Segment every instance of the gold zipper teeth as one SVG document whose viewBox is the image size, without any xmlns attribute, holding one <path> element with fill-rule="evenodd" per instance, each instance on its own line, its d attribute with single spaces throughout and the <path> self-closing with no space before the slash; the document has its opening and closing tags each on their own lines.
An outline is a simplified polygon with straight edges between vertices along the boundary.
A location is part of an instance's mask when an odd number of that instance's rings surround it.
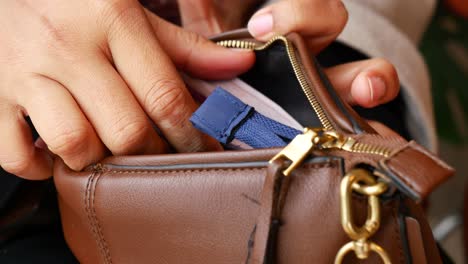
<svg viewBox="0 0 468 264">
<path fill-rule="evenodd" d="M 351 147 L 351 151 L 353 152 L 360 153 L 373 154 L 382 156 L 387 157 L 389 157 L 391 153 L 391 150 L 383 146 L 372 145 L 364 143 L 359 142 L 355 142 L 355 144 Z"/>
<path fill-rule="evenodd" d="M 284 44 L 294 72 L 299 83 L 310 104 L 315 112 L 317 113 L 318 118 L 323 126 L 324 130 L 330 131 L 334 130 L 334 127 L 324 111 L 322 106 L 311 88 L 309 83 L 298 62 L 294 48 L 290 41 L 283 36 L 275 36 L 265 43 L 261 44 L 252 41 L 240 40 L 225 40 L 217 42 L 218 45 L 230 48 L 247 49 L 259 51 L 263 50 L 267 48 L 277 41 L 282 41 Z M 390 156 L 391 152 L 388 148 L 359 142 L 355 142 L 351 147 L 346 150 L 358 153 L 374 154 L 386 157 Z"/>
<path fill-rule="evenodd" d="M 256 50 L 258 51 L 266 49 L 268 47 L 278 40 L 282 41 L 285 45 L 287 52 L 289 58 L 292 65 L 293 70 L 300 85 L 302 89 L 313 109 L 317 114 L 318 118 L 322 125 L 325 130 L 335 130 L 329 119 L 326 115 L 324 110 L 320 103 L 317 99 L 306 78 L 297 60 L 296 54 L 293 45 L 283 36 L 275 36 L 268 41 L 264 44 L 258 44 L 254 42 L 250 41 L 236 40 L 226 40 L 217 42 L 218 45 L 230 48 L 238 48 Z"/>
<path fill-rule="evenodd" d="M 248 49 L 252 50 L 256 48 L 257 44 L 257 43 L 250 41 L 232 40 L 224 40 L 216 43 L 218 45 L 225 47 L 241 49 Z"/>
<path fill-rule="evenodd" d="M 300 67 L 295 59 L 292 64 L 293 69 L 296 74 L 297 79 L 301 86 L 303 91 L 315 112 L 317 113 L 318 118 L 322 124 L 325 130 L 335 130 L 325 113 L 319 101 L 317 100 L 315 95 L 312 90 L 308 84 L 307 80 Z M 287 46 L 288 53 L 290 57 L 295 57 L 295 52 L 290 45 L 288 48 Z"/>
</svg>

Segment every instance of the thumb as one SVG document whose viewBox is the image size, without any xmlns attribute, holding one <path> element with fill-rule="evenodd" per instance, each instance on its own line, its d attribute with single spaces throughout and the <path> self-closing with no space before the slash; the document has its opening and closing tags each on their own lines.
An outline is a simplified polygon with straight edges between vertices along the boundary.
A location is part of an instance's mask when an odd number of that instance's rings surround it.
<svg viewBox="0 0 468 264">
<path fill-rule="evenodd" d="M 212 80 L 230 79 L 248 70 L 253 64 L 255 60 L 255 54 L 250 51 L 229 49 L 219 46 L 205 38 L 193 32 L 187 31 L 168 22 L 161 19 L 152 13 L 148 11 L 146 13 L 160 44 L 178 68 L 179 69 L 187 72 L 195 77 Z"/>
<path fill-rule="evenodd" d="M 296 32 L 304 36 L 312 50 L 317 51 L 323 48 L 336 38 L 337 35 L 343 30 L 348 18 L 346 9 L 341 0 L 280 0 L 260 10 L 252 17 L 248 23 L 249 32 L 256 38 L 260 40 L 265 41 L 276 35 L 284 35 L 292 32 Z"/>
<path fill-rule="evenodd" d="M 398 75 L 393 65 L 386 60 L 378 58 L 375 58 L 366 60 L 353 62 L 339 65 L 326 69 L 325 71 L 331 82 L 341 97 L 351 104 L 356 104 L 365 107 L 374 107 L 388 102 L 392 100 L 398 95 L 400 87 L 399 82 Z"/>
</svg>

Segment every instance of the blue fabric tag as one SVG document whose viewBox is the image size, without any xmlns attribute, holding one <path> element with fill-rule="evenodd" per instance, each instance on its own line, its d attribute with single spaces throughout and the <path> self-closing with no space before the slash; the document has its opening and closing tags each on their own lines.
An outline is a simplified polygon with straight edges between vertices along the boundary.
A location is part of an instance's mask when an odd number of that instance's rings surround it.
<svg viewBox="0 0 468 264">
<path fill-rule="evenodd" d="M 200 107 L 192 116 L 190 120 L 197 129 L 213 137 L 223 144 L 228 144 L 235 138 L 254 148 L 264 148 L 284 146 L 297 135 L 300 134 L 300 131 L 275 121 L 256 112 L 254 108 L 246 104 L 228 92 L 218 87 L 205 101 Z"/>
</svg>

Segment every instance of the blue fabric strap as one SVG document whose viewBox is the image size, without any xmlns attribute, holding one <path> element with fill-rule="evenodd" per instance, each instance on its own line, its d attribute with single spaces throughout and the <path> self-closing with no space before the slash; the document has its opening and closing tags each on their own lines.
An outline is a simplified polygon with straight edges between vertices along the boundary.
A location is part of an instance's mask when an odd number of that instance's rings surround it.
<svg viewBox="0 0 468 264">
<path fill-rule="evenodd" d="M 254 108 L 246 104 L 228 92 L 218 87 L 205 101 L 193 115 L 190 120 L 196 128 L 213 137 L 223 144 L 228 144 L 235 138 L 254 148 L 264 148 L 285 146 L 290 141 L 297 135 L 300 134 L 300 131 L 275 121 L 256 112 Z"/>
</svg>

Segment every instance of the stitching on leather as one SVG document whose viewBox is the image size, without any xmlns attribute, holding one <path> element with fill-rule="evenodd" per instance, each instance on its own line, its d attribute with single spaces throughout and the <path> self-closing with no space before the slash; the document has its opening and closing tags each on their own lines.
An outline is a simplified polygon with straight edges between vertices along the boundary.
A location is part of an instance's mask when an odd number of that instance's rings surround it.
<svg viewBox="0 0 468 264">
<path fill-rule="evenodd" d="M 112 263 L 106 241 L 104 239 L 102 231 L 97 218 L 96 212 L 94 208 L 95 186 L 94 182 L 96 178 L 99 178 L 101 172 L 95 171 L 88 178 L 85 194 L 85 210 L 87 214 L 88 220 L 91 226 L 92 233 L 95 240 L 97 244 L 103 258 L 105 262 L 110 264 Z"/>
<path fill-rule="evenodd" d="M 165 174 L 169 173 L 192 172 L 205 172 L 228 171 L 251 171 L 266 170 L 268 167 L 263 167 L 259 168 L 224 168 L 202 169 L 187 169 L 165 170 L 147 170 L 143 169 L 139 170 L 129 170 L 121 169 L 117 170 L 117 169 L 110 170 L 107 172 L 123 174 L 137 173 L 142 174 L 146 173 L 153 174 Z M 308 169 L 312 169 L 331 168 L 336 167 L 336 163 L 326 163 L 324 164 L 313 164 L 304 166 L 303 168 Z"/>
<path fill-rule="evenodd" d="M 88 178 L 85 194 L 85 202 L 84 200 L 85 205 L 85 209 L 88 219 L 89 222 L 91 226 L 91 230 L 96 243 L 102 256 L 103 255 L 104 256 L 102 247 L 97 230 L 93 216 L 92 211 L 90 207 L 91 205 L 91 200 L 90 202 L 91 196 L 90 197 L 91 191 L 92 182 L 94 181 L 95 176 L 98 172 L 94 171 Z"/>
<path fill-rule="evenodd" d="M 92 231 L 105 262 L 105 263 L 112 264 L 111 254 L 106 240 L 105 240 L 101 225 L 99 223 L 94 205 L 95 203 L 95 196 L 96 186 L 102 174 L 102 170 L 101 172 L 94 172 L 88 179 L 86 187 L 85 201 L 86 211 L 88 215 L 88 219 L 92 227 Z M 170 173 L 191 172 L 224 171 L 253 171 L 266 170 L 266 166 L 261 168 L 246 168 L 214 169 L 197 169 L 175 170 L 165 171 L 143 170 L 105 170 L 108 172 L 123 174 L 139 173 L 141 174 L 145 173 L 156 174 Z M 314 164 L 303 166 L 307 169 L 314 169 L 331 168 L 336 167 L 336 163 L 330 162 L 332 163 Z"/>
<path fill-rule="evenodd" d="M 388 167 L 388 162 L 389 164 L 391 158 L 396 158 L 397 156 L 402 154 L 407 149 L 413 150 L 418 152 L 421 153 L 427 157 L 433 162 L 440 166 L 444 169 L 449 170 L 449 171 L 453 169 L 449 167 L 449 166 L 442 161 L 437 159 L 434 155 L 420 146 L 416 143 L 416 142 L 412 141 L 400 149 L 396 152 L 390 157 L 385 160 L 385 162 Z M 420 190 L 417 185 L 414 181 L 410 181 L 404 177 L 402 177 L 397 173 L 393 170 L 391 171 L 396 175 L 406 184 L 412 189 L 420 195 L 421 195 L 425 192 Z M 431 185 L 436 184 L 432 180 L 430 184 Z"/>
<path fill-rule="evenodd" d="M 102 249 L 104 252 L 105 259 L 106 263 L 112 264 L 112 260 L 110 255 L 110 251 L 106 240 L 105 240 L 101 225 L 100 224 L 98 220 L 94 204 L 95 204 L 95 194 L 96 190 L 95 186 L 97 186 L 99 180 L 102 173 L 98 173 L 95 178 L 95 182 L 92 194 L 92 204 L 91 202 L 92 208 L 92 215 L 94 216 L 95 224 L 97 228 L 99 239 L 101 243 Z"/>
</svg>

